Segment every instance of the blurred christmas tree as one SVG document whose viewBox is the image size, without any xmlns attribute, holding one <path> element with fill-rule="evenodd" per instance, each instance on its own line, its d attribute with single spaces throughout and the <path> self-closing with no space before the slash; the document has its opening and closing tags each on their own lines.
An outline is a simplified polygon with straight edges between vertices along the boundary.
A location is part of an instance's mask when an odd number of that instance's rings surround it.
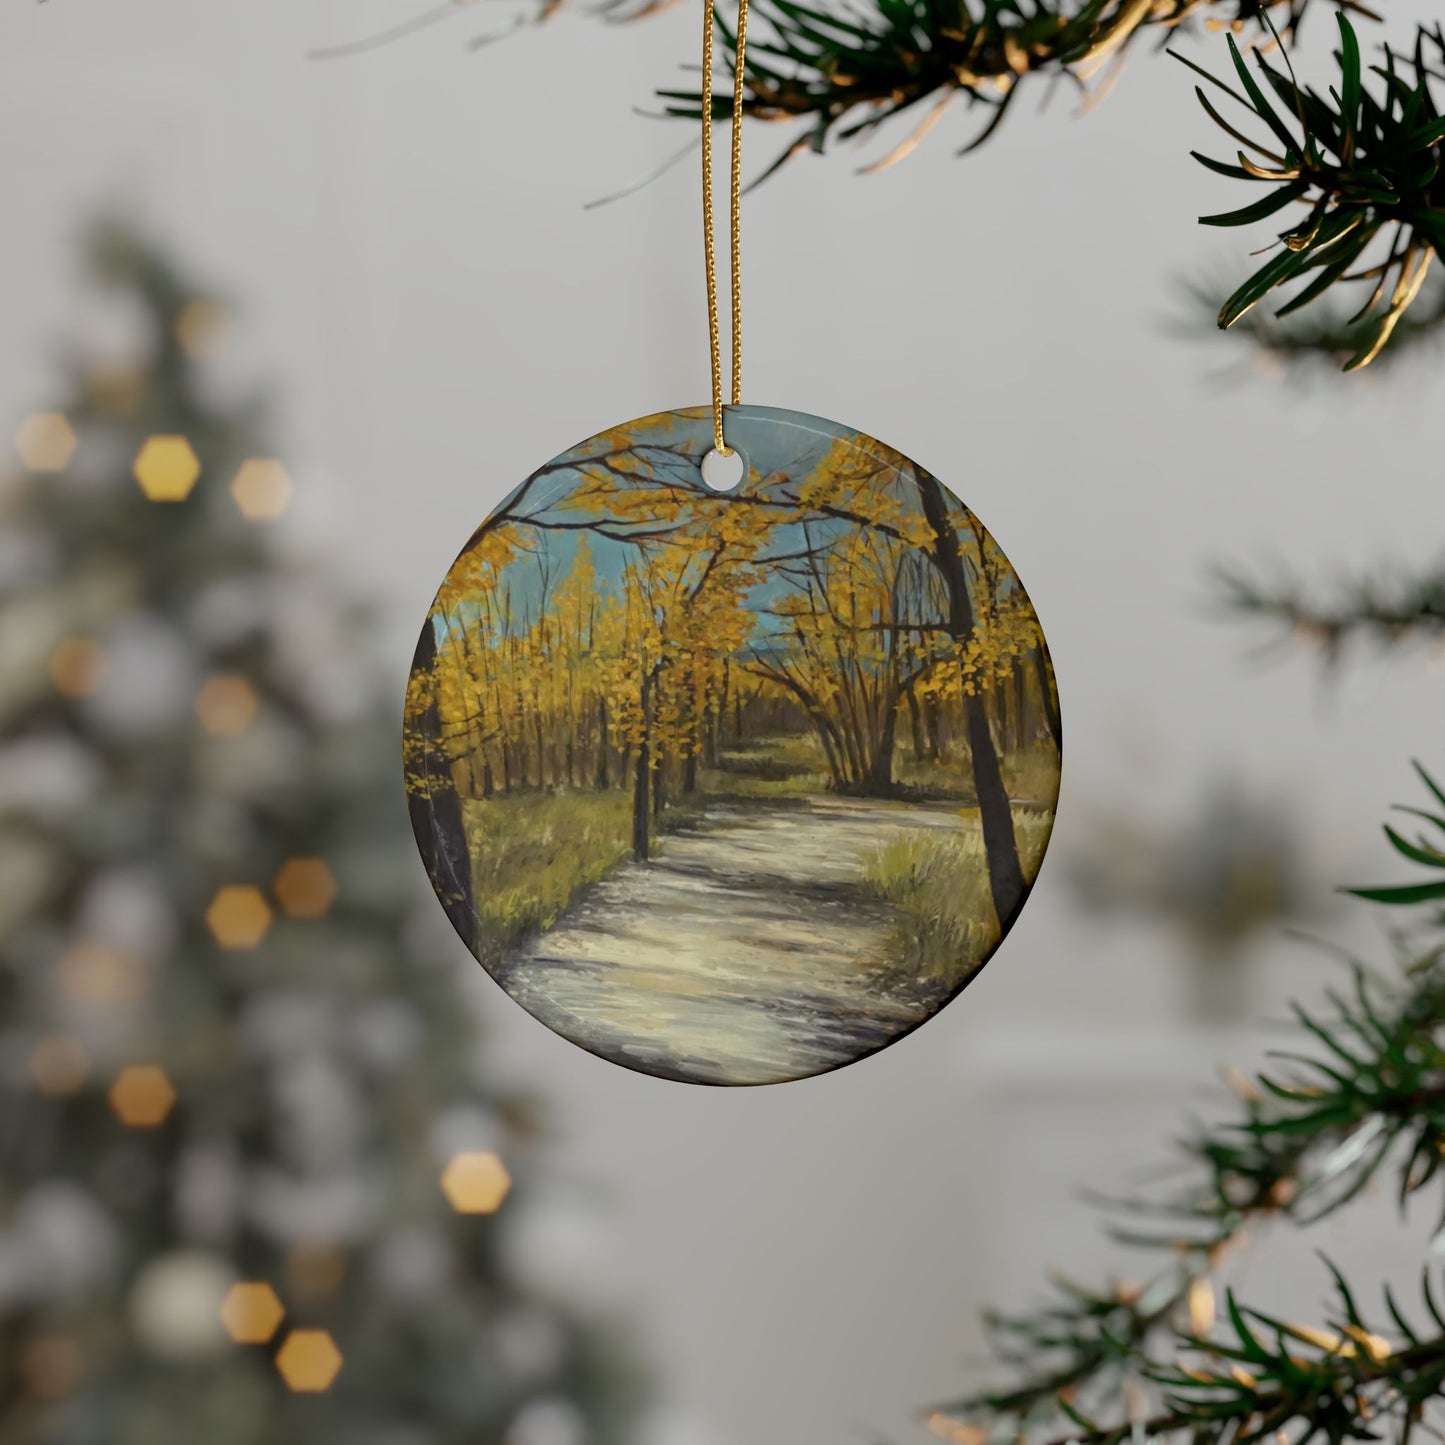
<svg viewBox="0 0 1445 1445">
<path fill-rule="evenodd" d="M 70 361 L 74 397 L 66 412 L 29 417 L 16 440 L 26 470 L 0 496 L 0 1352 L 0 1441 L 119 1445 L 344 1440 L 347 1444 L 598 1445 L 634 1439 L 632 1373 L 593 1310 L 514 1268 L 505 1240 L 526 1219 L 537 1132 L 531 1105 L 486 1083 L 443 923 L 430 901 L 414 915 L 417 869 L 397 771 L 399 708 L 378 697 L 363 645 L 364 616 L 315 573 L 285 562 L 267 533 L 292 491 L 283 465 L 258 453 L 258 407 L 218 399 L 210 352 L 223 314 L 124 227 L 99 227 L 87 247 L 93 274 L 130 311 L 139 342 L 123 363 L 82 355 Z"/>
</svg>

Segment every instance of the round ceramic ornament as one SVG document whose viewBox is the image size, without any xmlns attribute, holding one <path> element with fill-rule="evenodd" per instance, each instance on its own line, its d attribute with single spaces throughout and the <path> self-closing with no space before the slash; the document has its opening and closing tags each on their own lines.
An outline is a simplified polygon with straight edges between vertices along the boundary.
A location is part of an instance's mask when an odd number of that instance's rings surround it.
<svg viewBox="0 0 1445 1445">
<path fill-rule="evenodd" d="M 481 524 L 448 572 L 420 635 L 406 704 L 406 787 L 422 858 L 450 920 L 477 958 L 511 997 L 558 1034 L 610 1061 L 675 1080 L 742 1085 L 797 1079 L 848 1064 L 897 1040 L 933 1015 L 979 973 L 1024 903 L 1050 834 L 1059 775 L 1060 715 L 1045 639 L 1021 581 L 982 524 L 930 473 L 872 437 L 812 416 L 755 405 L 725 409 L 726 441 L 744 464 L 741 481 L 724 493 L 702 475 L 716 435 L 708 407 L 660 413 L 593 436 L 536 471 Z"/>
</svg>

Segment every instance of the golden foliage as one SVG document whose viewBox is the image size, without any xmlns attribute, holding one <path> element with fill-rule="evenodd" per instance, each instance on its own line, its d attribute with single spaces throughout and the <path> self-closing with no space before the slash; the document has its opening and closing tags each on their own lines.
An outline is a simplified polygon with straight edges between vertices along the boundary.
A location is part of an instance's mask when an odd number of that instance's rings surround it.
<svg viewBox="0 0 1445 1445">
<path fill-rule="evenodd" d="M 603 434 L 524 482 L 482 525 L 451 569 L 436 600 L 407 693 L 405 733 L 408 787 L 420 798 L 448 788 L 465 800 L 526 788 L 632 789 L 635 853 L 646 857 L 646 814 L 670 787 L 691 791 L 705 756 L 716 757 L 723 721 L 743 696 L 775 698 L 824 750 L 835 787 L 880 791 L 893 787 L 892 762 L 899 717 L 910 717 L 916 746 L 925 713 L 938 737 L 938 718 L 960 718 L 964 698 L 983 698 L 999 735 L 1055 728 L 1052 682 L 1038 622 L 1008 562 L 975 518 L 951 499 L 943 522 L 920 503 L 924 481 L 905 457 L 854 435 L 828 442 L 795 476 L 752 474 L 734 493 L 713 493 L 702 481 L 691 453 L 665 417 Z M 953 573 L 940 564 L 940 526 L 947 526 Z"/>
</svg>

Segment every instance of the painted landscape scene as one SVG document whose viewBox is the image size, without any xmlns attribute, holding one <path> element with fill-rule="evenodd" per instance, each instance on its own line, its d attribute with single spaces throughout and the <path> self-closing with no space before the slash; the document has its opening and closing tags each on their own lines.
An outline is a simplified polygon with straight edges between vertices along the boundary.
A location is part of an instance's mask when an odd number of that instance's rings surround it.
<svg viewBox="0 0 1445 1445">
<path fill-rule="evenodd" d="M 727 411 L 727 435 L 748 465 L 734 493 L 710 490 L 698 469 L 713 440 L 707 411 L 667 412 L 597 436 L 537 471 L 482 523 L 448 573 L 420 638 L 407 697 L 404 758 L 411 816 L 427 869 L 454 927 L 498 983 L 545 1025 L 603 1058 L 664 1077 L 706 1084 L 759 1084 L 814 1075 L 870 1054 L 927 1020 L 987 961 L 1026 898 L 1050 834 L 1059 779 L 1060 727 L 1056 690 L 1040 625 L 1012 567 L 977 520 L 932 476 L 874 439 L 799 413 L 743 406 Z"/>
</svg>

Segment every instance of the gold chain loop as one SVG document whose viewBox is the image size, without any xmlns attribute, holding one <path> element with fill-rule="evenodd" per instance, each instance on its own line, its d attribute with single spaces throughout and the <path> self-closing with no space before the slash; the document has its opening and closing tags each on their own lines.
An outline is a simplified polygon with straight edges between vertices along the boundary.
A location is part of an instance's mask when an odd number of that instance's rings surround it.
<svg viewBox="0 0 1445 1445">
<path fill-rule="evenodd" d="M 723 456 L 732 455 L 723 435 L 723 387 L 714 230 L 712 88 L 714 40 L 714 0 L 704 0 L 704 29 L 701 94 L 702 104 L 702 180 L 704 245 L 711 367 L 713 420 L 716 450 Z M 730 250 L 732 363 L 731 374 L 731 405 L 740 404 L 742 363 L 740 242 L 741 198 L 741 130 L 748 0 L 739 0 L 735 50 L 730 172 Z"/>
</svg>

